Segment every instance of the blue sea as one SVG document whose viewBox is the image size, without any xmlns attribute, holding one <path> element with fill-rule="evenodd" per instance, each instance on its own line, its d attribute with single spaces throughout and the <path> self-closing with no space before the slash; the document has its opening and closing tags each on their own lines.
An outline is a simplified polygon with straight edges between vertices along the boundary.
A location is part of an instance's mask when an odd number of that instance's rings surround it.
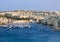
<svg viewBox="0 0 60 42">
<path fill-rule="evenodd" d="M 0 42 L 60 42 L 60 32 L 59 31 L 55 31 L 52 29 L 50 28 L 52 27 L 42 25 L 40 24 L 41 25 L 34 23 L 30 24 L 34 26 L 30 28 L 27 27 L 23 28 L 16 28 L 18 27 L 14 28 L 0 28 Z"/>
</svg>

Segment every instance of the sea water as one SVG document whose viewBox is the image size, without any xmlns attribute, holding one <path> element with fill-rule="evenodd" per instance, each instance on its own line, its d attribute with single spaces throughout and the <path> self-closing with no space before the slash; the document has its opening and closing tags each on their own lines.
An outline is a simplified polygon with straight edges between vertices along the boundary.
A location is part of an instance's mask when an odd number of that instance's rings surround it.
<svg viewBox="0 0 60 42">
<path fill-rule="evenodd" d="M 34 23 L 30 24 L 30 25 L 34 26 L 30 28 L 27 27 L 23 28 L 25 27 L 21 28 L 22 27 L 18 28 L 19 27 L 13 28 L 2 28 L 4 27 L 0 28 L 0 42 L 60 42 L 60 32 L 56 31 L 55 32 L 52 28 L 51 30 L 51 27 L 46 26 L 42 25 L 39 25 L 35 23 Z"/>
</svg>

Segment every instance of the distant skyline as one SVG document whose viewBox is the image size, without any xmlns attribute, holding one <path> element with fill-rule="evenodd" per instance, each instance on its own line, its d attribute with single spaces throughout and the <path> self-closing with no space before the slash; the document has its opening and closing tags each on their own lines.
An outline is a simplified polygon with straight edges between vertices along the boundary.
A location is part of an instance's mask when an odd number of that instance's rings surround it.
<svg viewBox="0 0 60 42">
<path fill-rule="evenodd" d="M 0 11 L 4 11 L 13 10 L 34 10 L 47 11 L 60 11 L 60 0 L 0 0 Z"/>
</svg>

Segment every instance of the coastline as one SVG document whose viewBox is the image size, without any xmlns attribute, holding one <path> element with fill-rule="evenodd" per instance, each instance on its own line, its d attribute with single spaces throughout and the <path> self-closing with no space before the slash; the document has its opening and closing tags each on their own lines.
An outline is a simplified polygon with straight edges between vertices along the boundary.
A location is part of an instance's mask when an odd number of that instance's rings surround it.
<svg viewBox="0 0 60 42">
<path fill-rule="evenodd" d="M 59 16 L 60 13 L 59 12 L 55 12 L 43 11 L 38 11 L 26 10 L 18 10 L 16 11 L 10 11 L 0 12 L 0 25 L 2 25 L 2 26 L 6 24 L 18 24 L 22 23 L 23 24 L 31 22 L 36 22 L 34 23 L 39 22 L 37 23 L 49 26 L 53 26 L 52 30 L 53 29 L 60 30 L 60 28 L 56 28 L 59 27 L 60 27 L 60 14 Z"/>
</svg>

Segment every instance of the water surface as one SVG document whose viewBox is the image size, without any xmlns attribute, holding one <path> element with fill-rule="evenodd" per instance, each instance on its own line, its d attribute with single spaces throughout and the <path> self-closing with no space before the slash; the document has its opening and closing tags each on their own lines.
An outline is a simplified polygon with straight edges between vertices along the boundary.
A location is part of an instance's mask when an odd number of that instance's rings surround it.
<svg viewBox="0 0 60 42">
<path fill-rule="evenodd" d="M 52 27 L 42 26 L 44 25 L 39 25 L 35 23 L 30 24 L 34 26 L 30 28 L 27 27 L 23 28 L 0 28 L 0 42 L 60 42 L 60 32 L 54 31 L 50 28 Z"/>
</svg>

